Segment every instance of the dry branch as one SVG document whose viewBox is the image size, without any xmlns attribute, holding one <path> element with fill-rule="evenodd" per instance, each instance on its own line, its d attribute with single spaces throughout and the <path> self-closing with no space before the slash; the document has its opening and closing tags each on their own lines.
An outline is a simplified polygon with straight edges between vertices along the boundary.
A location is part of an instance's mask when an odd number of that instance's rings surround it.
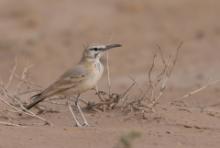
<svg viewBox="0 0 220 148">
<path fill-rule="evenodd" d="M 17 67 L 17 56 L 15 59 L 15 63 L 11 71 L 11 73 L 9 77 L 9 79 L 5 87 L 6 87 L 7 90 L 10 86 L 14 77 Z"/>
<path fill-rule="evenodd" d="M 176 99 L 174 100 L 179 100 L 187 98 L 195 94 L 200 92 L 205 89 L 207 89 L 207 88 L 216 84 L 220 82 L 220 80 L 216 80 L 214 81 L 204 85 L 199 88 L 192 91 L 184 95 L 183 96 Z"/>
<path fill-rule="evenodd" d="M 166 89 L 167 85 L 167 83 L 172 73 L 177 61 L 180 49 L 182 45 L 182 43 L 180 43 L 176 50 L 176 52 L 173 59 L 172 60 L 172 55 L 167 58 L 166 58 L 160 46 L 158 46 L 158 52 L 157 52 L 153 55 L 153 59 L 151 64 L 147 73 L 147 81 L 145 85 L 144 86 L 146 87 L 141 86 L 140 88 L 133 86 L 137 86 L 137 81 L 133 78 L 129 78 L 133 81 L 124 92 L 120 94 L 116 93 L 113 93 L 109 90 L 111 89 L 111 85 L 109 71 L 109 64 L 108 64 L 107 65 L 108 81 L 108 93 L 104 91 L 97 91 L 96 94 L 99 99 L 100 102 L 97 103 L 93 102 L 87 102 L 87 108 L 94 110 L 104 111 L 109 110 L 111 110 L 119 108 L 121 111 L 126 112 L 139 112 L 143 113 L 151 111 L 150 112 L 154 111 L 154 108 L 157 103 L 164 93 Z M 137 97 L 133 98 L 132 98 L 127 94 L 133 90 L 137 89 L 141 92 L 140 93 Z M 158 65 L 157 61 L 161 61 L 163 66 L 159 71 L 155 69 Z M 107 58 L 107 63 L 109 62 Z"/>
<path fill-rule="evenodd" d="M 107 52 L 106 55 L 106 61 L 107 59 L 106 63 L 107 75 L 108 89 L 108 94 L 112 93 L 111 92 L 111 85 L 110 72 L 109 58 L 108 50 Z"/>
<path fill-rule="evenodd" d="M 157 52 L 153 57 L 153 62 L 148 72 L 148 80 L 150 92 L 151 92 L 149 97 L 146 98 L 150 98 L 151 102 L 147 105 L 146 106 L 152 110 L 153 111 L 154 111 L 154 107 L 158 102 L 164 93 L 166 89 L 168 80 L 169 80 L 175 66 L 177 61 L 180 49 L 183 43 L 181 42 L 177 48 L 176 51 L 175 55 L 173 60 L 172 61 L 172 56 L 168 56 L 170 57 L 166 59 L 162 50 L 160 46 L 158 45 L 157 45 L 159 53 L 159 56 L 162 62 L 163 66 L 162 70 L 159 73 L 153 81 L 151 76 L 153 72 L 153 71 L 157 65 L 156 66 L 156 62 Z"/>
<path fill-rule="evenodd" d="M 0 125 L 10 126 L 21 127 L 26 127 L 22 125 L 9 122 L 0 121 Z"/>
<path fill-rule="evenodd" d="M 52 125 L 50 122 L 43 118 L 28 110 L 24 107 L 23 103 L 22 98 L 19 97 L 18 94 L 14 93 L 11 93 L 14 91 L 10 90 L 9 89 L 9 88 L 11 84 L 14 80 L 16 76 L 20 78 L 19 80 L 20 80 L 17 85 L 17 91 L 18 89 L 18 88 L 22 87 L 23 84 L 24 86 L 24 88 L 30 88 L 29 86 L 27 87 L 27 83 L 25 82 L 28 82 L 27 78 L 27 74 L 29 70 L 31 67 L 31 65 L 28 66 L 23 69 L 21 77 L 20 77 L 16 74 L 17 66 L 17 58 L 15 61 L 15 64 L 12 69 L 8 82 L 7 82 L 5 86 L 3 82 L 1 82 L 0 87 L 0 101 L 6 105 L 7 109 L 7 111 L 15 114 L 16 116 L 16 113 L 27 115 L 27 116 L 38 119 L 44 122 L 44 124 L 47 124 Z M 4 125 L 17 126 L 21 126 L 24 124 L 14 124 L 16 123 L 9 121 L 11 122 L 1 122 L 0 124 Z M 26 90 L 23 92 L 27 91 L 31 91 L 29 90 Z"/>
</svg>

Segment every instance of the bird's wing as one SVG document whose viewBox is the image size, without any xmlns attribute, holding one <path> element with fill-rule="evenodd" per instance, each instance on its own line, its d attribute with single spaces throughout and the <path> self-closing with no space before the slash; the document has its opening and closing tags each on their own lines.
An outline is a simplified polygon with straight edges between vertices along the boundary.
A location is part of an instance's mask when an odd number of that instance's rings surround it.
<svg viewBox="0 0 220 148">
<path fill-rule="evenodd" d="M 69 70 L 66 72 L 55 82 L 42 92 L 41 95 L 45 97 L 49 97 L 56 94 L 60 92 L 62 92 L 71 88 L 73 88 L 75 87 L 81 82 L 85 79 L 88 74 L 88 73 L 85 68 L 81 65 L 79 65 L 74 68 Z"/>
</svg>

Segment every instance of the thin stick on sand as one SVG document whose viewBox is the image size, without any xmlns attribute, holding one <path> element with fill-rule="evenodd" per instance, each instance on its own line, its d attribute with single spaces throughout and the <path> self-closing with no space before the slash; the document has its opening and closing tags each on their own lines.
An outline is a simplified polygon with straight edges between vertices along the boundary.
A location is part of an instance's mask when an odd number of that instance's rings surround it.
<svg viewBox="0 0 220 148">
<path fill-rule="evenodd" d="M 198 93 L 207 88 L 216 84 L 220 82 L 220 80 L 216 80 L 214 81 L 209 83 L 200 87 L 200 88 L 194 90 L 184 95 L 183 96 L 176 99 L 174 100 L 177 100 L 184 99 L 196 94 L 197 93 Z"/>
<path fill-rule="evenodd" d="M 11 73 L 9 77 L 8 81 L 5 87 L 6 87 L 7 90 L 10 86 L 14 77 L 15 73 L 17 69 L 17 56 L 15 59 L 15 63 L 11 71 Z"/>
<path fill-rule="evenodd" d="M 17 124 L 9 122 L 0 121 L 0 125 L 10 126 L 21 127 L 26 127 L 18 124 Z"/>
<path fill-rule="evenodd" d="M 109 58 L 109 54 L 107 50 L 106 55 L 106 61 L 107 59 L 106 64 L 107 74 L 108 88 L 108 93 L 110 96 L 111 92 L 111 84 L 110 75 L 110 71 Z"/>
<path fill-rule="evenodd" d="M 8 81 L 6 85 L 5 86 L 3 82 L 0 83 L 0 101 L 2 102 L 15 111 L 19 113 L 23 113 L 24 114 L 38 119 L 42 121 L 46 124 L 53 125 L 50 122 L 43 118 L 30 111 L 26 109 L 21 101 L 21 97 L 20 99 L 17 95 L 11 93 L 8 89 L 14 79 L 16 74 L 17 64 L 17 58 L 15 61 L 15 64 L 12 70 Z M 22 75 L 22 79 L 24 79 L 26 78 L 26 74 L 28 71 L 30 67 L 26 67 L 23 72 Z M 10 100 L 14 101 L 15 104 L 12 104 L 8 101 Z M 19 105 L 18 107 L 16 106 Z"/>
</svg>

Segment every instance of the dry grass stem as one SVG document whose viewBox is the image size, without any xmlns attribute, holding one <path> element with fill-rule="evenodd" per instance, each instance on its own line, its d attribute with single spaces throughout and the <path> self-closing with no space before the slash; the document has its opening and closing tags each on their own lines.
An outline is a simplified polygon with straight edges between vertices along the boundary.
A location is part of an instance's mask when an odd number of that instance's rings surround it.
<svg viewBox="0 0 220 148">
<path fill-rule="evenodd" d="M 21 81 L 17 84 L 16 91 L 18 94 L 18 91 L 22 85 L 22 84 L 26 82 L 23 80 L 27 80 L 28 75 L 27 77 L 29 70 L 33 67 L 32 63 L 31 65 L 29 65 L 25 67 L 24 67 L 20 80 Z"/>
<path fill-rule="evenodd" d="M 10 126 L 21 127 L 26 127 L 22 125 L 9 122 L 0 121 L 0 125 Z"/>
<path fill-rule="evenodd" d="M 9 77 L 9 79 L 5 87 L 6 87 L 7 90 L 10 86 L 14 77 L 17 67 L 17 56 L 15 59 L 15 63 L 11 71 L 11 73 Z"/>
<path fill-rule="evenodd" d="M 11 104 L 7 101 L 1 98 L 0 99 L 2 101 L 10 107 L 16 111 L 20 113 L 26 114 L 27 115 L 38 119 L 42 121 L 46 124 L 52 125 L 52 123 L 51 123 L 45 119 L 37 115 L 29 110 L 28 110 L 24 107 L 22 102 L 20 101 L 21 99 L 14 95 L 14 96 L 10 94 L 6 88 L 3 87 L 5 86 L 1 86 L 2 93 L 3 97 L 7 98 L 8 100 L 12 100 L 16 102 L 18 104 L 11 105 L 13 104 Z M 19 105 L 19 107 L 16 106 Z"/>
<path fill-rule="evenodd" d="M 107 50 L 106 55 L 106 64 L 107 74 L 108 88 L 108 94 L 111 94 L 111 85 L 110 72 L 109 58 L 109 54 Z"/>
<path fill-rule="evenodd" d="M 161 98 L 165 91 L 167 86 L 167 83 L 172 73 L 177 61 L 180 49 L 181 48 L 183 43 L 181 42 L 177 48 L 174 57 L 173 61 L 172 58 L 172 56 L 170 56 L 166 59 L 162 50 L 160 46 L 158 45 L 157 45 L 159 53 L 159 56 L 162 62 L 163 66 L 162 70 L 159 73 L 153 81 L 152 74 L 156 66 L 156 60 L 158 56 L 156 52 L 153 57 L 153 61 L 148 72 L 148 83 L 149 87 L 148 88 L 150 91 L 150 96 L 146 97 L 151 100 L 149 104 L 147 105 L 145 105 L 153 111 L 154 111 L 154 107 L 158 102 L 160 98 Z"/>
<path fill-rule="evenodd" d="M 21 77 L 20 78 L 16 73 L 17 67 L 17 59 L 15 60 L 15 64 L 12 69 L 8 82 L 7 82 L 5 86 L 3 82 L 1 82 L 0 87 L 0 101 L 6 105 L 6 111 L 13 113 L 15 117 L 17 112 L 19 115 L 19 116 L 23 114 L 28 116 L 34 118 L 38 119 L 44 122 L 44 124 L 52 125 L 50 122 L 43 118 L 28 110 L 24 107 L 24 103 L 23 98 L 20 98 L 18 94 L 21 94 L 17 92 L 19 88 L 23 88 L 21 89 L 27 88 L 27 90 L 24 90 L 23 93 L 25 92 L 26 93 L 33 91 L 35 89 L 34 87 L 32 91 L 30 87 L 31 86 L 27 86 L 28 82 L 27 77 L 29 70 L 32 66 L 31 64 L 23 69 Z M 20 82 L 19 80 L 17 84 L 16 90 L 13 94 L 13 90 L 9 90 L 9 88 L 16 77 L 19 78 Z M 4 125 L 17 126 L 21 126 L 24 124 L 17 124 L 12 121 L 8 122 L 4 121 L 4 123 L 2 120 L 1 124 Z M 11 120 L 12 120 L 9 116 L 8 118 Z"/>
<path fill-rule="evenodd" d="M 120 95 L 121 97 L 121 101 L 123 102 L 127 101 L 125 100 L 127 95 L 135 85 L 137 82 L 133 79 L 131 80 L 133 81 L 132 84 Z"/>
<path fill-rule="evenodd" d="M 91 108 L 90 109 L 103 111 L 117 109 L 117 108 L 124 112 L 130 113 L 131 112 L 138 112 L 143 114 L 147 112 L 154 112 L 155 110 L 155 106 L 163 95 L 166 89 L 167 85 L 167 83 L 173 71 L 174 67 L 176 64 L 181 46 L 182 46 L 182 41 L 177 48 L 173 59 L 171 55 L 167 58 L 166 58 L 160 46 L 156 46 L 158 47 L 158 52 L 157 52 L 153 55 L 153 59 L 151 64 L 147 73 L 147 80 L 144 86 L 137 87 L 138 82 L 133 78 L 129 78 L 133 81 L 124 92 L 120 94 L 116 93 L 113 93 L 110 91 L 111 87 L 108 58 L 107 57 L 107 61 L 108 83 L 108 93 L 104 91 L 97 91 L 96 94 L 100 101 L 101 102 L 95 103 L 91 103 L 90 101 L 87 105 L 87 108 Z M 136 90 L 137 90 L 141 93 L 136 96 L 131 98 L 128 94 L 131 92 Z M 162 68 L 158 69 L 156 68 L 159 64 L 158 65 L 159 60 L 162 64 Z"/>
<path fill-rule="evenodd" d="M 192 91 L 184 95 L 183 96 L 176 99 L 174 100 L 179 100 L 187 98 L 200 92 L 207 88 L 216 84 L 220 82 L 220 80 L 216 80 L 214 81 L 204 85 L 199 88 Z"/>
</svg>

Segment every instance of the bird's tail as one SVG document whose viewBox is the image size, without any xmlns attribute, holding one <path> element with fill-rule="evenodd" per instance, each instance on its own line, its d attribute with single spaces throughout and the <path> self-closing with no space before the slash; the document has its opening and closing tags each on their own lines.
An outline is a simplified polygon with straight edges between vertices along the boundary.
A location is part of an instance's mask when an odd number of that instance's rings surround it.
<svg viewBox="0 0 220 148">
<path fill-rule="evenodd" d="M 43 97 L 41 93 L 38 94 L 31 97 L 31 101 L 32 100 L 34 101 L 29 104 L 30 105 L 25 106 L 25 108 L 29 110 L 30 109 L 45 99 L 45 97 Z"/>
</svg>

